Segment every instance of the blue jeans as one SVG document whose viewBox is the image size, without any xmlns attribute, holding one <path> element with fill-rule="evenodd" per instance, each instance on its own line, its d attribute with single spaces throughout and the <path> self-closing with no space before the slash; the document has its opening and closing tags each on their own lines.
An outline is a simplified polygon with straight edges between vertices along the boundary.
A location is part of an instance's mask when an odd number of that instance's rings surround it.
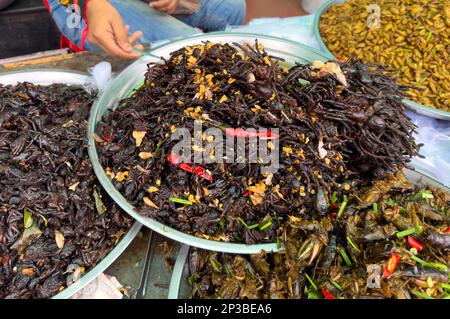
<svg viewBox="0 0 450 319">
<path fill-rule="evenodd" d="M 203 32 L 217 31 L 224 30 L 227 25 L 239 25 L 243 23 L 246 11 L 246 7 L 245 0 L 201 0 L 199 11 L 189 15 L 181 15 L 174 17 L 151 8 L 147 3 L 140 0 L 110 0 L 111 5 L 113 5 L 120 14 L 125 24 L 130 25 L 130 33 L 140 30 L 144 33 L 137 43 L 145 44 L 149 44 L 155 41 L 186 37 Z M 58 0 L 48 0 L 52 16 L 60 31 L 73 43 L 82 49 L 82 34 L 86 27 L 86 23 L 82 20 L 79 28 L 72 28 L 66 23 L 69 15 L 67 8 L 61 5 Z M 85 40 L 84 49 L 93 50 L 98 49 L 87 40 Z"/>
</svg>

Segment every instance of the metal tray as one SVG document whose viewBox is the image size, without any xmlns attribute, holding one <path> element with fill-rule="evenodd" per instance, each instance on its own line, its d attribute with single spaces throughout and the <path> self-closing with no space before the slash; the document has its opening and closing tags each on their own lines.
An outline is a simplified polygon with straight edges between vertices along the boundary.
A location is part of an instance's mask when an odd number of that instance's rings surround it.
<svg viewBox="0 0 450 319">
<path fill-rule="evenodd" d="M 322 37 L 320 33 L 319 25 L 321 16 L 328 10 L 328 8 L 334 5 L 341 4 L 347 2 L 344 0 L 329 0 L 322 5 L 315 15 L 313 25 L 313 30 L 314 36 L 318 42 L 320 46 L 322 51 L 325 52 L 331 56 L 334 57 L 333 53 L 329 50 Z M 413 111 L 422 115 L 442 120 L 450 121 L 450 112 L 445 111 L 436 109 L 423 105 L 417 103 L 413 101 L 405 99 L 404 102 L 407 108 Z"/>
<path fill-rule="evenodd" d="M 186 299 L 191 298 L 191 288 L 186 280 L 191 276 L 187 262 L 188 260 L 190 249 L 195 247 L 190 247 L 186 245 L 183 245 L 180 250 L 175 263 L 169 288 L 168 297 L 170 299 Z M 435 179 L 424 173 L 407 169 L 405 169 L 405 173 L 408 179 L 415 183 L 417 185 L 430 185 L 434 187 L 439 188 L 449 193 L 450 193 L 450 189 Z"/>
<path fill-rule="evenodd" d="M 89 153 L 96 175 L 104 188 L 120 207 L 141 223 L 164 236 L 188 245 L 204 249 L 232 253 L 250 254 L 258 252 L 262 249 L 269 251 L 278 251 L 276 243 L 250 245 L 215 241 L 199 238 L 176 230 L 147 217 L 142 216 L 136 212 L 134 207 L 117 191 L 106 174 L 105 170 L 100 164 L 96 147 L 96 143 L 93 137 L 97 123 L 111 110 L 116 108 L 120 100 L 132 93 L 134 89 L 142 83 L 147 69 L 147 64 L 151 62 L 158 62 L 160 56 L 168 57 L 170 53 L 185 46 L 197 44 L 207 40 L 214 42 L 230 43 L 235 42 L 242 43 L 247 42 L 251 43 L 258 39 L 271 54 L 284 58 L 286 62 L 292 64 L 296 62 L 307 63 L 317 60 L 325 61 L 330 60 L 327 56 L 313 49 L 295 42 L 268 36 L 240 33 L 214 33 L 187 38 L 169 43 L 151 51 L 152 56 L 144 56 L 127 68 L 115 78 L 103 92 L 94 105 L 91 111 L 88 130 L 89 144 Z"/>
<path fill-rule="evenodd" d="M 0 73 L 0 84 L 9 85 L 14 85 L 20 82 L 28 82 L 40 85 L 48 85 L 56 83 L 60 83 L 69 85 L 84 86 L 87 82 L 89 76 L 85 73 L 75 72 L 64 70 L 50 70 L 44 69 L 42 70 L 20 71 L 4 73 Z M 72 285 L 56 295 L 51 298 L 53 299 L 67 299 L 86 286 L 111 265 L 123 252 L 137 235 L 142 226 L 140 223 L 136 222 L 134 224 L 116 246 L 107 256 L 94 267 L 89 270 L 88 272 Z"/>
</svg>

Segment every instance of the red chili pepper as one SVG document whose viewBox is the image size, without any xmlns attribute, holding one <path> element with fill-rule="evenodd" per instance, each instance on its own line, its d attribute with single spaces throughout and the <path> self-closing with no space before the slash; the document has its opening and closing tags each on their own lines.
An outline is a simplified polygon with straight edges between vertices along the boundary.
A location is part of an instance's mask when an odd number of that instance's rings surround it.
<svg viewBox="0 0 450 319">
<path fill-rule="evenodd" d="M 335 212 L 333 212 L 328 214 L 332 217 L 338 216 L 337 215 L 337 213 Z"/>
<path fill-rule="evenodd" d="M 106 135 L 104 135 L 103 138 L 105 142 L 109 142 L 111 139 L 111 137 Z"/>
<path fill-rule="evenodd" d="M 446 233 L 450 232 L 450 226 L 448 227 L 444 230 L 444 233 Z"/>
<path fill-rule="evenodd" d="M 423 245 L 412 237 L 413 236 L 408 236 L 408 243 L 410 247 L 415 248 L 419 251 L 422 251 L 423 249 Z"/>
<path fill-rule="evenodd" d="M 395 270 L 400 260 L 400 255 L 396 253 L 392 253 L 392 254 L 389 258 L 386 264 L 386 266 L 382 277 L 384 278 L 390 276 Z"/>
<path fill-rule="evenodd" d="M 334 203 L 329 206 L 333 209 L 338 209 L 339 207 L 339 205 L 335 203 Z"/>
<path fill-rule="evenodd" d="M 177 166 L 183 170 L 194 174 L 207 180 L 211 182 L 213 181 L 213 178 L 210 173 L 209 173 L 203 168 L 199 166 L 192 166 L 186 163 L 182 162 L 181 161 L 180 157 L 176 154 L 171 153 L 173 154 L 168 154 L 167 159 L 167 161 L 171 164 L 175 166 Z"/>
<path fill-rule="evenodd" d="M 331 294 L 324 289 L 323 288 L 321 289 L 322 293 L 323 294 L 325 299 L 336 299 L 336 297 Z"/>
<path fill-rule="evenodd" d="M 243 194 L 244 197 L 248 197 L 249 196 L 249 192 L 247 191 L 246 190 Z"/>
<path fill-rule="evenodd" d="M 240 128 L 226 128 L 225 130 L 225 134 L 231 136 L 239 138 L 256 137 L 274 138 L 275 139 L 279 138 L 281 136 L 278 134 L 270 132 L 272 131 L 260 132 L 254 132 L 250 131 Z"/>
</svg>

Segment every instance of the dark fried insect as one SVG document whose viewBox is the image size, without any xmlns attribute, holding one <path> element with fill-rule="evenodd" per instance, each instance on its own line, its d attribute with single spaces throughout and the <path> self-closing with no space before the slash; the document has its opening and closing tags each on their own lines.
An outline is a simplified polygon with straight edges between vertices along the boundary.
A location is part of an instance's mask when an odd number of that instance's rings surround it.
<svg viewBox="0 0 450 319">
<path fill-rule="evenodd" d="M 440 234 L 436 232 L 430 232 L 426 237 L 426 239 L 431 245 L 436 246 L 446 251 L 450 251 L 450 234 Z"/>
<path fill-rule="evenodd" d="M 422 188 L 408 183 L 402 174 L 397 174 L 395 184 L 391 178 L 376 183 L 368 189 L 362 189 L 355 197 L 355 201 L 349 200 L 348 214 L 330 221 L 324 217 L 321 222 L 303 220 L 291 215 L 289 224 L 285 228 L 282 238 L 285 249 L 278 253 L 271 254 L 262 252 L 258 255 L 244 256 L 214 253 L 214 265 L 207 262 L 211 255 L 206 251 L 194 250 L 190 253 L 195 257 L 196 267 L 190 267 L 190 276 L 188 282 L 192 285 L 192 298 L 222 298 L 230 296 L 234 298 L 307 298 L 312 299 L 323 298 L 327 299 L 340 298 L 370 299 L 387 298 L 407 299 L 418 298 L 448 298 L 449 259 L 448 252 L 449 227 L 445 220 L 450 204 L 447 193 L 431 187 Z M 437 218 L 421 220 L 413 217 L 430 210 L 437 210 L 443 218 Z M 397 224 L 396 215 L 411 221 L 412 228 L 406 228 L 401 224 Z M 367 203 L 367 207 L 351 209 L 353 205 L 361 205 L 361 198 L 376 200 Z M 395 215 L 391 218 L 384 217 L 386 213 Z M 237 290 L 238 286 L 246 289 Z M 207 290 L 204 283 L 208 283 Z"/>
<path fill-rule="evenodd" d="M 184 232 L 208 239 L 247 243 L 274 242 L 281 236 L 280 230 L 290 215 L 304 219 L 305 224 L 325 216 L 333 196 L 341 198 L 354 192 L 371 180 L 387 177 L 402 168 L 419 152 L 413 137 L 415 126 L 403 113 L 402 90 L 380 66 L 364 64 L 358 61 L 298 64 L 288 69 L 281 66 L 282 60 L 268 55 L 261 44 L 215 44 L 208 42 L 201 45 L 186 47 L 172 53 L 164 65 L 149 65 L 144 84 L 133 96 L 122 101 L 119 107 L 103 118 L 96 130 L 101 162 L 115 186 L 136 208 L 138 212 Z M 217 138 L 208 134 L 206 129 L 219 129 L 218 139 L 233 138 L 233 143 L 240 141 L 245 154 L 262 156 L 250 147 L 252 137 L 262 137 L 249 129 L 270 128 L 270 134 L 276 134 L 274 139 L 265 132 L 268 153 L 280 153 L 279 168 L 273 173 L 264 172 L 262 168 L 271 164 L 261 160 L 252 162 L 226 156 L 227 146 L 221 152 L 211 152 L 207 146 Z M 194 140 L 194 128 L 200 121 L 203 129 L 200 140 L 191 148 L 202 156 L 202 161 L 195 161 L 194 154 L 180 166 L 172 152 L 176 141 L 171 138 L 178 129 L 186 129 Z M 313 238 L 315 249 L 323 239 Z M 275 142 L 280 142 L 276 151 Z"/>
<path fill-rule="evenodd" d="M 132 220 L 118 209 L 101 190 L 96 180 L 88 157 L 86 140 L 87 120 L 92 102 L 95 96 L 80 88 L 61 85 L 53 85 L 46 87 L 36 86 L 29 83 L 23 83 L 16 86 L 0 86 L 0 298 L 49 298 L 73 283 L 107 254 L 131 225 Z M 97 211 L 93 191 L 101 195 L 105 210 L 101 214 Z"/>
</svg>

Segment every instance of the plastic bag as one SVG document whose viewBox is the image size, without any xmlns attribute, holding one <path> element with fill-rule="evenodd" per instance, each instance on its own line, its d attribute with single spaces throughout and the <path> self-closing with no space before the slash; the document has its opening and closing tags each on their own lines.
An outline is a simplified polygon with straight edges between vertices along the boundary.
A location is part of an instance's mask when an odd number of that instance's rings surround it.
<svg viewBox="0 0 450 319">
<path fill-rule="evenodd" d="M 416 142 L 425 144 L 420 151 L 421 155 L 425 156 L 425 158 L 414 157 L 411 163 L 417 169 L 434 177 L 447 186 L 450 186 L 450 122 L 442 121 L 427 117 L 408 111 L 406 111 L 407 115 L 411 118 L 414 123 L 419 126 L 415 135 Z"/>
<path fill-rule="evenodd" d="M 93 67 L 88 70 L 91 75 L 90 80 L 85 84 L 86 90 L 96 90 L 103 91 L 109 82 L 112 78 L 113 74 L 112 73 L 112 67 L 110 63 L 105 61 L 102 61 Z"/>
</svg>

